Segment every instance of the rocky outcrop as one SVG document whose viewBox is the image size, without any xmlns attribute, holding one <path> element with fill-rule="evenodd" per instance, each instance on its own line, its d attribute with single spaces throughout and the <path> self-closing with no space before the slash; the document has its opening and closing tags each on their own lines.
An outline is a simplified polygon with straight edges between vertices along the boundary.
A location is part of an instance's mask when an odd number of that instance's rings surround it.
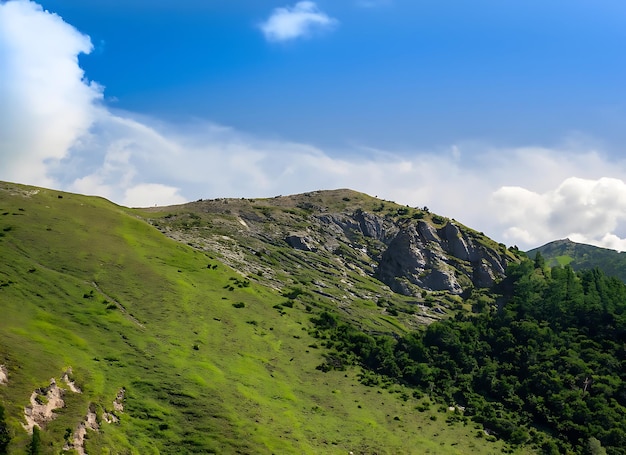
<svg viewBox="0 0 626 455">
<path fill-rule="evenodd" d="M 322 225 L 324 229 L 331 233 L 344 237 L 348 241 L 353 241 L 359 236 L 367 237 L 387 244 L 399 231 L 398 227 L 391 221 L 377 215 L 368 213 L 361 210 L 358 210 L 351 214 L 327 214 L 315 217 L 315 220 Z"/>
<path fill-rule="evenodd" d="M 471 235 L 451 221 L 437 227 L 423 220 L 400 223 L 389 218 L 358 210 L 351 214 L 341 213 L 326 213 L 312 218 L 310 231 L 317 235 L 291 234 L 285 239 L 288 244 L 298 250 L 314 252 L 320 250 L 335 252 L 339 243 L 347 244 L 360 253 L 367 255 L 374 265 L 376 277 L 389 286 L 393 291 L 407 295 L 420 294 L 421 290 L 434 291 L 445 291 L 458 294 L 471 287 L 489 287 L 499 278 L 503 276 L 506 266 L 506 255 L 478 242 L 477 235 Z M 376 254 L 361 245 L 367 239 L 377 245 Z"/>
<path fill-rule="evenodd" d="M 66 384 L 72 392 L 77 393 L 82 393 L 82 391 L 71 378 L 73 371 L 71 367 L 68 367 L 68 368 L 63 374 L 61 378 L 63 382 L 67 383 Z"/>
<path fill-rule="evenodd" d="M 310 237 L 303 235 L 293 234 L 288 236 L 285 240 L 290 246 L 299 250 L 304 251 L 315 251 L 317 248 L 313 246 L 313 241 Z"/>
<path fill-rule="evenodd" d="M 73 450 L 80 455 L 86 455 L 85 446 L 85 441 L 87 437 L 87 430 L 98 432 L 100 427 L 97 421 L 96 410 L 94 404 L 90 404 L 86 415 L 83 421 L 79 423 L 72 436 L 71 440 L 67 441 L 63 448 L 64 451 L 68 451 Z"/>
<path fill-rule="evenodd" d="M 447 256 L 443 252 L 440 243 L 435 242 L 436 238 L 433 231 L 423 224 L 410 225 L 405 228 L 396 236 L 382 256 L 377 271 L 377 277 L 390 286 L 394 291 L 409 295 L 415 293 L 414 286 L 430 290 L 447 290 L 454 293 L 461 293 L 463 289 L 455 275 L 455 268 L 450 266 Z"/>
<path fill-rule="evenodd" d="M 0 385 L 4 385 L 8 384 L 8 370 L 5 365 L 0 365 Z"/>
<path fill-rule="evenodd" d="M 335 192 L 315 192 L 254 202 L 236 200 L 203 202 L 202 210 L 215 215 L 210 221 L 220 233 L 203 238 L 197 237 L 199 232 L 187 228 L 193 217 L 179 214 L 183 229 L 163 230 L 174 238 L 192 244 L 204 244 L 206 249 L 219 252 L 230 265 L 247 274 L 270 277 L 272 263 L 265 247 L 288 247 L 308 253 L 295 261 L 298 267 L 312 266 L 324 274 L 346 274 L 347 270 L 376 277 L 396 292 L 408 295 L 419 295 L 425 291 L 444 291 L 459 294 L 473 287 L 489 287 L 503 276 L 508 261 L 515 258 L 507 250 L 482 235 L 455 222 L 430 213 L 426 210 L 401 206 L 387 201 L 380 201 L 352 192 L 339 190 Z M 288 275 L 293 273 L 293 262 L 288 265 L 283 262 L 285 269 L 280 271 Z M 225 237 L 224 232 L 230 232 L 232 237 Z M 247 257 L 249 250 L 254 256 Z M 363 203 L 354 203 L 358 199 Z"/>
<path fill-rule="evenodd" d="M 406 294 L 414 293 L 416 289 L 406 283 L 426 290 L 437 291 L 445 290 L 458 295 L 470 286 L 481 287 L 488 287 L 494 284 L 495 280 L 503 276 L 506 265 L 506 257 L 494 250 L 483 246 L 453 223 L 449 222 L 441 228 L 437 229 L 425 222 L 419 221 L 416 226 L 412 224 L 406 227 L 396 236 L 382 256 L 376 275 L 394 290 Z"/>
<path fill-rule="evenodd" d="M 28 433 L 32 434 L 34 426 L 44 427 L 46 423 L 55 418 L 54 411 L 64 407 L 65 403 L 63 399 L 64 390 L 58 387 L 54 378 L 52 378 L 48 387 L 36 389 L 31 395 L 30 400 L 30 404 L 24 408 L 24 415 L 26 422 L 23 426 Z"/>
<path fill-rule="evenodd" d="M 363 235 L 383 242 L 387 242 L 391 238 L 398 232 L 398 228 L 393 224 L 378 216 L 359 210 L 354 213 L 353 217 L 358 224 L 360 231 Z"/>
<path fill-rule="evenodd" d="M 393 290 L 406 295 L 415 295 L 423 289 L 431 291 L 448 291 L 455 294 L 460 294 L 470 287 L 488 287 L 504 275 L 507 260 L 506 255 L 478 242 L 478 236 L 470 234 L 453 222 L 448 222 L 438 228 L 424 220 L 413 221 L 400 223 L 379 215 L 358 210 L 351 214 L 324 214 L 313 219 L 318 225 L 316 231 L 326 233 L 326 238 L 322 235 L 316 240 L 309 238 L 291 239 L 290 244 L 295 248 L 310 251 L 316 250 L 315 243 L 329 251 L 328 245 L 341 241 L 352 246 L 365 238 L 369 238 L 377 244 L 378 253 L 374 254 L 366 249 L 356 248 L 368 255 L 374 264 L 376 276 Z"/>
</svg>

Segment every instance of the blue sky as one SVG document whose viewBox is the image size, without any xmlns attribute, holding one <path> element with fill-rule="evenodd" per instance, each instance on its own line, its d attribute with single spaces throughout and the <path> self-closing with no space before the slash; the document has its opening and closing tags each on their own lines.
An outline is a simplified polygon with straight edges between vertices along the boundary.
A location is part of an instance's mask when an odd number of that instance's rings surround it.
<svg viewBox="0 0 626 455">
<path fill-rule="evenodd" d="M 615 1 L 430 0 L 254 1 L 41 0 L 0 0 L 0 81 L 0 179 L 102 195 L 125 205 L 167 204 L 212 197 L 261 197 L 345 186 L 408 205 L 423 206 L 463 222 L 503 242 L 529 248 L 562 237 L 626 250 L 626 163 L 622 152 L 626 137 L 626 3 Z"/>
<path fill-rule="evenodd" d="M 563 2 L 527 1 L 387 1 L 366 9 L 353 0 L 317 2 L 318 9 L 337 21 L 333 27 L 320 27 L 311 37 L 268 43 L 257 28 L 275 9 L 290 3 L 279 1 L 73 1 L 53 0 L 40 3 L 91 37 L 97 51 L 80 59 L 88 77 L 106 86 L 106 97 L 118 99 L 112 106 L 177 120 L 196 115 L 247 131 L 339 148 L 357 143 L 383 148 L 446 145 L 457 140 L 489 140 L 509 145 L 554 144 L 575 130 L 614 143 L 626 140 L 623 81 L 626 76 L 626 60 L 622 57 L 626 40 L 626 5 L 622 2 L 575 1 Z"/>
</svg>

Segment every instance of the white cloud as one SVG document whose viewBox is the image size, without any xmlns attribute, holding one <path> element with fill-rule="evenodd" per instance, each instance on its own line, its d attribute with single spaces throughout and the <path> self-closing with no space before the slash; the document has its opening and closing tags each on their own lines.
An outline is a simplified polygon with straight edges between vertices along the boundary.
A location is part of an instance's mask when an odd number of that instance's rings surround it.
<svg viewBox="0 0 626 455">
<path fill-rule="evenodd" d="M 86 80 L 77 60 L 78 53 L 90 53 L 92 47 L 90 39 L 65 22 L 57 15 L 46 12 L 36 3 L 20 0 L 0 3 L 0 54 L 2 58 L 2 68 L 0 72 L 0 98 L 2 102 L 0 113 L 0 178 L 10 178 L 14 180 L 45 185 L 53 183 L 47 176 L 45 161 L 63 159 L 72 144 L 89 128 L 96 115 L 98 103 L 102 97 L 102 89 L 97 85 Z"/>
<path fill-rule="evenodd" d="M 350 188 L 403 204 L 425 207 L 482 231 L 500 241 L 527 249 L 554 239 L 566 237 L 611 248 L 626 249 L 626 162 L 607 159 L 600 151 L 579 140 L 568 140 L 558 147 L 493 148 L 487 144 L 458 143 L 436 150 L 405 150 L 394 152 L 355 147 L 349 150 L 329 151 L 305 144 L 256 137 L 214 123 L 198 121 L 179 126 L 127 112 L 113 111 L 101 104 L 102 88 L 86 80 L 76 57 L 92 48 L 88 38 L 60 19 L 31 2 L 20 0 L 0 4 L 0 53 L 3 64 L 0 81 L 0 119 L 0 179 L 100 195 L 124 205 L 143 206 L 175 204 L 194 199 L 216 197 L 267 197 L 321 189 Z"/>
<path fill-rule="evenodd" d="M 337 25 L 338 21 L 320 10 L 314 2 L 308 1 L 299 1 L 292 7 L 281 7 L 275 9 L 267 20 L 259 25 L 259 27 L 267 40 L 275 42 L 286 41 L 309 36 L 315 32 L 331 29 Z"/>
<path fill-rule="evenodd" d="M 557 238 L 569 238 L 574 241 L 623 250 L 626 246 L 626 241 L 615 234 L 621 223 L 626 222 L 626 184 L 623 180 L 614 178 L 586 179 L 571 177 L 561 182 L 556 188 L 542 193 L 538 193 L 522 188 L 502 187 L 492 195 L 502 223 L 509 225 L 504 234 L 509 241 L 519 241 L 525 244 L 537 244 L 547 242 Z"/>
<path fill-rule="evenodd" d="M 103 195 L 127 205 L 179 204 L 184 196 L 189 199 L 216 197 L 267 197 L 313 190 L 346 187 L 412 206 L 428 206 L 435 212 L 452 217 L 501 241 L 527 249 L 557 238 L 570 238 L 616 249 L 623 242 L 617 234 L 626 212 L 626 187 L 621 179 L 601 177 L 608 174 L 626 175 L 624 163 L 610 162 L 594 151 L 583 152 L 544 148 L 496 149 L 459 144 L 433 152 L 405 152 L 398 154 L 368 149 L 350 158 L 334 156 L 310 145 L 262 139 L 244 134 L 236 130 L 209 123 L 197 123 L 184 127 L 160 123 L 149 119 L 135 120 L 128 112 L 100 119 L 99 126 L 107 134 L 99 134 L 72 151 L 77 157 L 89 153 L 102 157 L 101 165 L 92 173 L 83 177 L 66 172 L 73 166 L 64 166 L 59 179 L 64 176 L 71 190 Z M 161 182 L 163 191 L 144 192 L 150 182 Z M 571 172 L 588 178 L 569 178 Z M 142 199 L 130 195 L 142 194 Z"/>
<path fill-rule="evenodd" d="M 138 184 L 126 190 L 124 201 L 124 205 L 132 207 L 144 207 L 152 205 L 156 201 L 161 204 L 170 205 L 181 204 L 188 201 L 179 194 L 178 188 L 160 184 Z"/>
</svg>

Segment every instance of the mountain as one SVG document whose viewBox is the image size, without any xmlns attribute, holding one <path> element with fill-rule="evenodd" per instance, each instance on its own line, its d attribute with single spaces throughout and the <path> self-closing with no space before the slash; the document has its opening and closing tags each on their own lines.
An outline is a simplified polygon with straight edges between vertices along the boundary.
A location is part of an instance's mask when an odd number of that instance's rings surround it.
<svg viewBox="0 0 626 455">
<path fill-rule="evenodd" d="M 473 309 L 470 297 L 493 304 L 489 286 L 502 282 L 506 266 L 521 261 L 515 252 L 452 220 L 432 214 L 426 209 L 404 207 L 348 190 L 311 193 L 267 199 L 219 199 L 163 208 L 129 209 L 99 198 L 0 182 L 0 453 L 239 453 L 486 453 L 504 450 L 504 443 L 469 421 L 453 401 L 437 399 L 372 369 L 344 353 L 323 327 L 332 327 L 384 346 L 432 323 Z"/>
<path fill-rule="evenodd" d="M 540 252 L 549 266 L 566 265 L 570 265 L 575 271 L 586 269 L 598 268 L 608 275 L 618 278 L 622 281 L 626 283 L 626 252 L 618 252 L 614 250 L 574 242 L 568 239 L 564 239 L 551 242 L 527 252 L 527 254 L 530 258 L 534 258 L 537 252 Z"/>
<path fill-rule="evenodd" d="M 246 273 L 263 272 L 267 264 L 282 269 L 282 273 L 291 274 L 298 269 L 298 261 L 304 261 L 307 268 L 328 275 L 329 268 L 342 270 L 347 268 L 360 275 L 379 279 L 395 292 L 409 296 L 419 296 L 424 292 L 443 291 L 458 295 L 473 287 L 486 288 L 502 277 L 507 264 L 517 258 L 506 247 L 461 224 L 429 212 L 427 208 L 412 208 L 381 200 L 350 190 L 314 192 L 291 196 L 280 196 L 270 199 L 227 199 L 205 200 L 179 206 L 148 209 L 155 217 L 149 220 L 170 237 L 207 250 L 222 252 L 224 259 L 234 267 L 244 269 Z M 272 254 L 282 258 L 277 263 L 271 261 Z"/>
</svg>

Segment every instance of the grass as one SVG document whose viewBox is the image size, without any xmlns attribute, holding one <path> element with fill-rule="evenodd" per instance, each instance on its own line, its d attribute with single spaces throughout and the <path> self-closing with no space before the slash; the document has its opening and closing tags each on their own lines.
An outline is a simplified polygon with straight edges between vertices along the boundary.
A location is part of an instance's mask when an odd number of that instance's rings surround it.
<svg viewBox="0 0 626 455">
<path fill-rule="evenodd" d="M 119 424 L 102 423 L 100 432 L 90 432 L 85 447 L 88 453 L 259 453 L 424 453 L 451 454 L 500 452 L 504 445 L 477 438 L 471 425 L 445 423 L 445 416 L 434 409 L 422 412 L 415 410 L 422 403 L 397 385 L 395 390 L 364 386 L 358 382 L 358 368 L 324 373 L 315 369 L 323 360 L 324 349 L 313 349 L 307 304 L 320 308 L 332 306 L 332 301 L 303 293 L 292 298 L 293 307 L 273 308 L 286 300 L 282 289 L 266 288 L 250 276 L 248 285 L 237 286 L 245 277 L 216 259 L 216 254 L 170 240 L 138 216 L 139 212 L 119 207 L 102 199 L 8 184 L 0 184 L 0 295 L 0 362 L 9 369 L 9 385 L 0 387 L 0 395 L 12 436 L 10 453 L 23 453 L 31 437 L 22 429 L 24 407 L 34 389 L 47 385 L 53 376 L 62 387 L 61 375 L 70 366 L 83 394 L 65 393 L 66 405 L 41 433 L 43 453 L 60 453 L 67 428 L 74 429 L 84 417 L 90 403 L 95 404 L 100 418 L 103 411 L 113 411 L 113 401 L 121 388 L 125 389 L 124 413 L 118 412 Z M 353 304 L 353 319 L 379 313 L 381 309 L 365 300 Z M 376 291 L 373 282 L 361 277 L 362 288 L 370 293 Z M 380 317 L 380 322 L 395 327 L 396 320 Z M 409 305 L 400 298 L 396 305 Z"/>
<path fill-rule="evenodd" d="M 561 266 L 565 266 L 571 263 L 571 262 L 575 259 L 570 256 L 565 255 L 563 256 L 557 256 L 555 259 L 557 263 L 557 265 Z"/>
</svg>

